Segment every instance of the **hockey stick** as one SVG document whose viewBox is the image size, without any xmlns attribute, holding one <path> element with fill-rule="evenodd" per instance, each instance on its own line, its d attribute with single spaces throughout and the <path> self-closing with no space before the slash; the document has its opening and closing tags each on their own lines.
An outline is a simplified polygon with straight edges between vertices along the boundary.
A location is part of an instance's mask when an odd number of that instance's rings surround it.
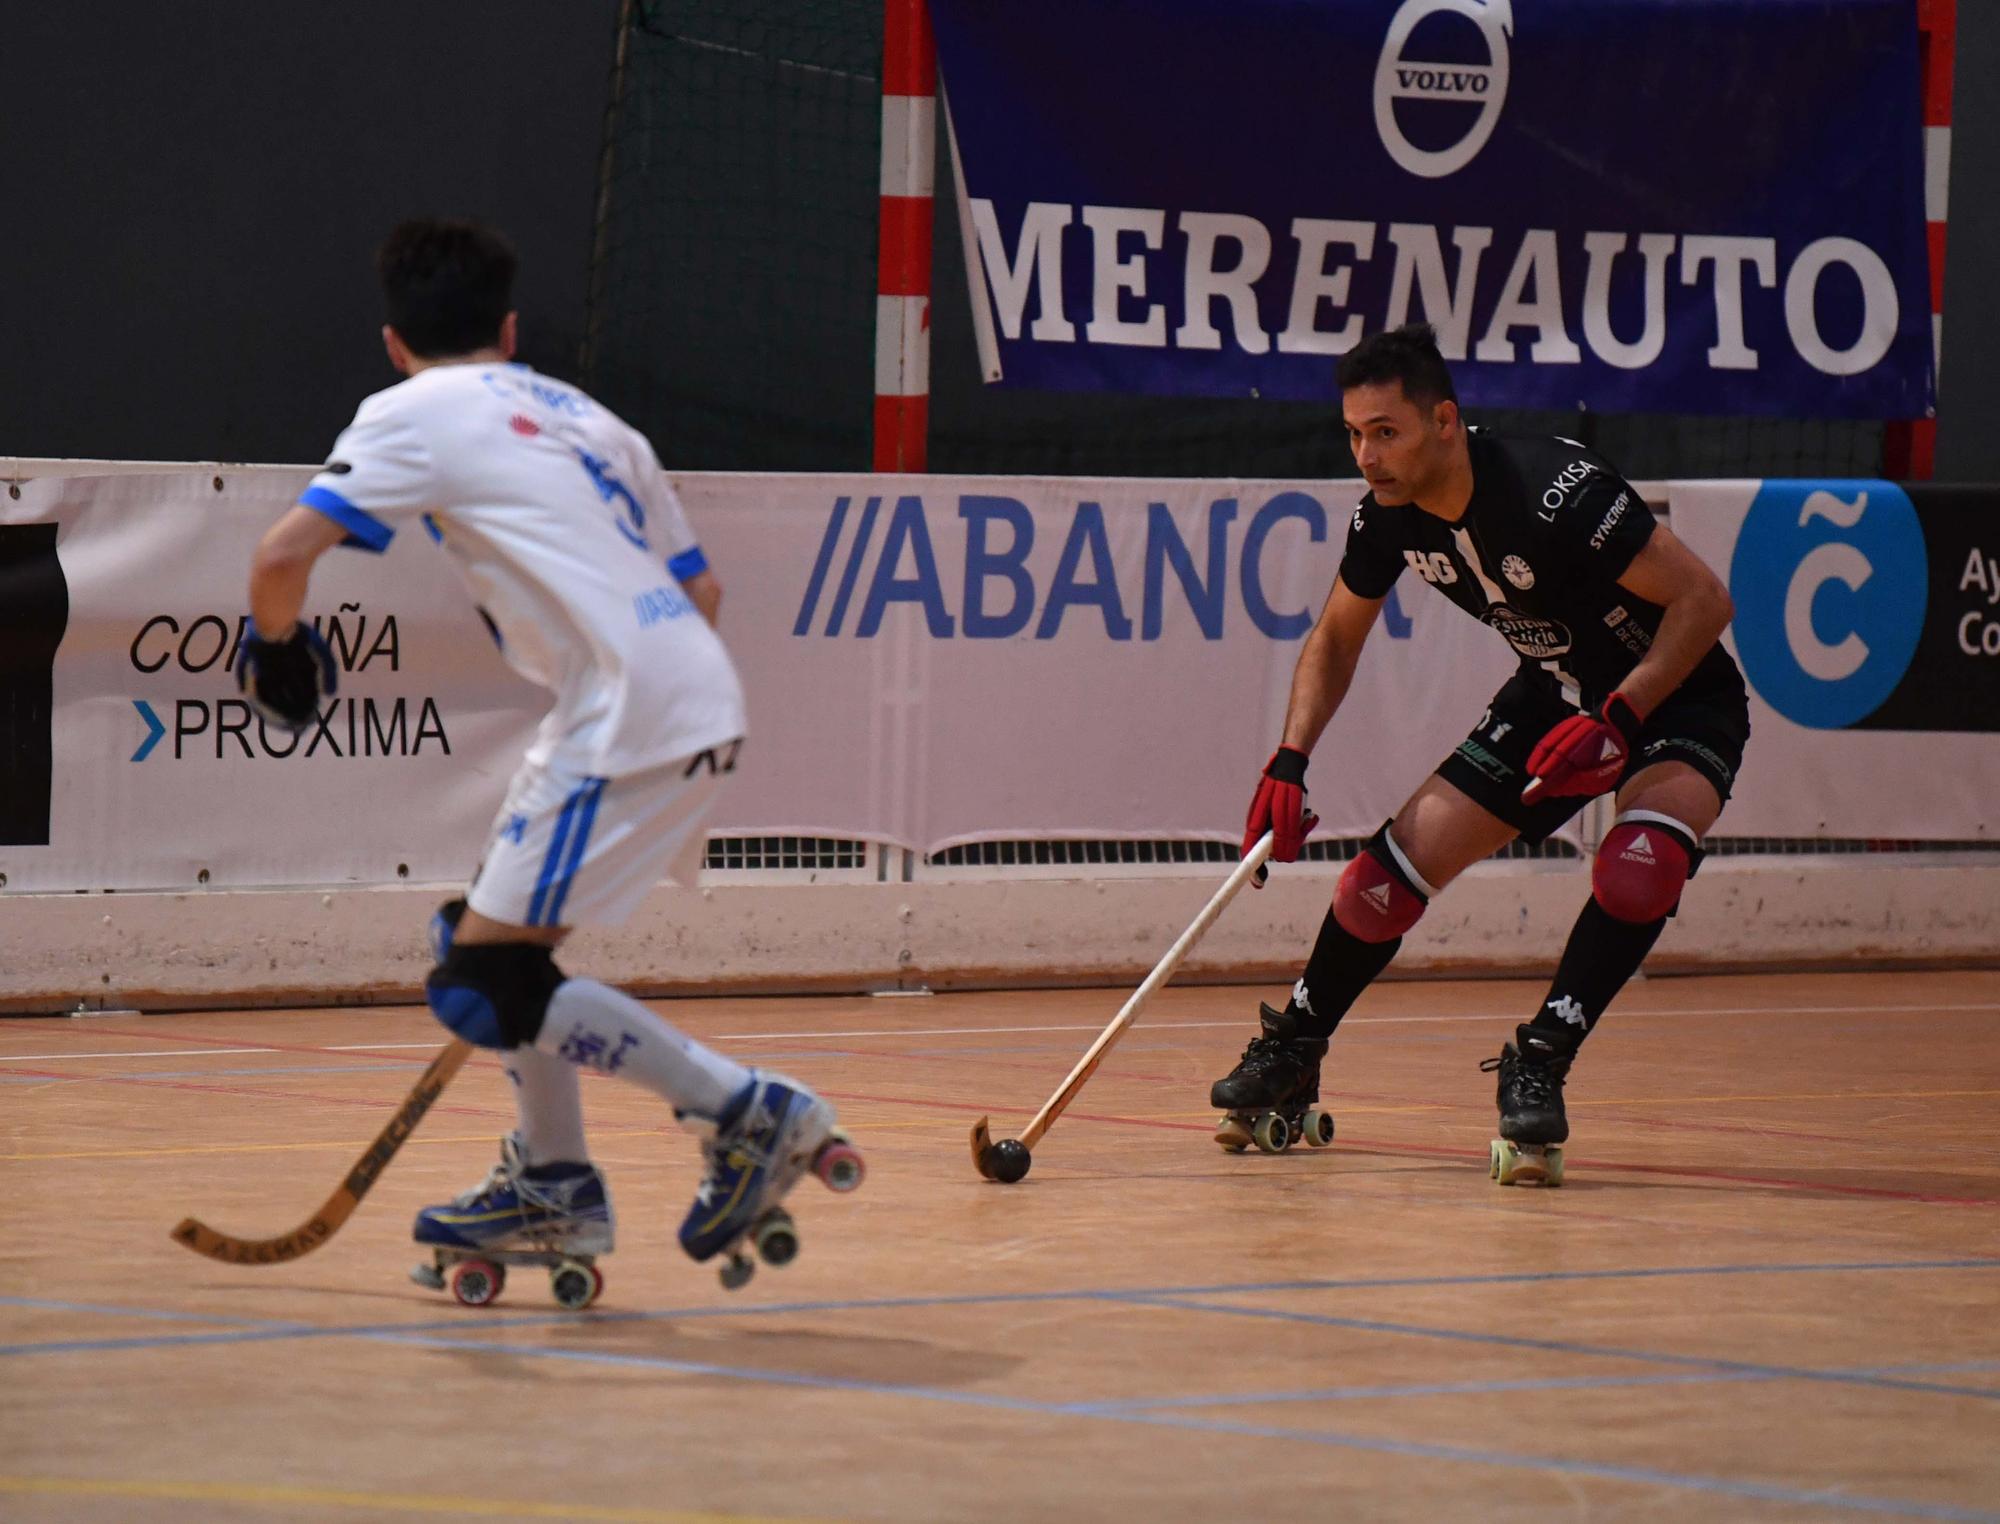
<svg viewBox="0 0 2000 1524">
<path fill-rule="evenodd" d="M 1263 868 L 1273 848 L 1273 835 L 1267 830 L 1096 1039 L 1018 1139 L 993 1144 L 988 1117 L 981 1117 L 970 1132 L 974 1164 L 983 1177 L 1012 1183 L 1025 1176 L 1033 1148 L 1064 1111 L 1153 994 L 1168 981 L 1183 960 L 1244 885 Z"/>
<path fill-rule="evenodd" d="M 231 1264 L 268 1264 L 290 1261 L 319 1248 L 341 1228 L 382 1172 L 468 1058 L 473 1047 L 456 1038 L 440 1050 L 385 1127 L 351 1169 L 342 1183 L 311 1218 L 291 1232 L 267 1239 L 241 1239 L 222 1233 L 189 1216 L 172 1231 L 171 1238 L 194 1252 Z"/>
</svg>

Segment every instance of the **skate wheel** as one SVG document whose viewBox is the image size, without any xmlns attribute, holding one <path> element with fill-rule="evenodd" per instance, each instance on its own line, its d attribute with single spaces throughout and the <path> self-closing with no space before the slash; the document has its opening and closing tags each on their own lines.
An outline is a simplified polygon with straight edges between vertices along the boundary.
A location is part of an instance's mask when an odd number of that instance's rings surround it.
<svg viewBox="0 0 2000 1524">
<path fill-rule="evenodd" d="M 857 1189 L 863 1181 L 866 1171 L 865 1161 L 844 1135 L 834 1133 L 815 1155 L 812 1167 L 814 1173 L 829 1189 L 843 1193 Z"/>
<path fill-rule="evenodd" d="M 408 1273 L 411 1281 L 420 1286 L 433 1291 L 442 1291 L 445 1286 L 445 1277 L 441 1269 L 434 1263 L 413 1265 Z"/>
<path fill-rule="evenodd" d="M 1558 1145 L 1547 1148 L 1545 1158 L 1546 1170 L 1545 1183 L 1551 1187 L 1559 1187 L 1563 1181 L 1564 1169 L 1562 1148 Z"/>
<path fill-rule="evenodd" d="M 1307 1110 L 1302 1120 L 1303 1139 L 1308 1146 L 1314 1148 L 1323 1148 L 1331 1145 L 1335 1137 L 1335 1123 L 1332 1114 L 1317 1108 Z"/>
<path fill-rule="evenodd" d="M 601 1274 L 593 1265 L 573 1260 L 565 1260 L 551 1269 L 551 1293 L 557 1304 L 568 1310 L 581 1310 L 591 1305 L 601 1292 L 603 1282 Z"/>
<path fill-rule="evenodd" d="M 472 1258 L 461 1262 L 453 1268 L 449 1278 L 449 1288 L 454 1299 L 462 1305 L 473 1307 L 487 1305 L 499 1295 L 504 1285 L 505 1275 L 503 1266 Z"/>
<path fill-rule="evenodd" d="M 1291 1127 L 1281 1114 L 1273 1112 L 1260 1116 L 1252 1129 L 1252 1135 L 1258 1150 L 1271 1154 L 1282 1153 L 1290 1144 L 1293 1136 Z"/>
<path fill-rule="evenodd" d="M 796 1257 L 799 1247 L 799 1240 L 793 1220 L 783 1211 L 773 1211 L 765 1216 L 752 1231 L 752 1240 L 759 1256 L 765 1263 L 775 1267 L 788 1264 Z"/>
<path fill-rule="evenodd" d="M 1217 1122 L 1214 1135 L 1215 1141 L 1227 1151 L 1240 1154 L 1250 1145 L 1251 1137 L 1249 1130 L 1241 1119 L 1233 1115 L 1226 1115 Z"/>
<path fill-rule="evenodd" d="M 1506 1146 L 1502 1140 L 1495 1139 L 1490 1142 L 1489 1153 L 1489 1178 L 1497 1181 L 1501 1179 L 1505 1160 Z"/>
<path fill-rule="evenodd" d="M 718 1277 L 724 1289 L 733 1291 L 741 1288 L 749 1283 L 755 1272 L 755 1263 L 739 1253 L 732 1253 L 719 1270 Z"/>
</svg>

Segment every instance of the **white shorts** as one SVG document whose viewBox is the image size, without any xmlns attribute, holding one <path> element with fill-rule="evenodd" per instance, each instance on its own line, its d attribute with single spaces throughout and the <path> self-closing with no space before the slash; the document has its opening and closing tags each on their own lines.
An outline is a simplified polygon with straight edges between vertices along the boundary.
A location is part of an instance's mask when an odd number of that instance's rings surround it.
<svg viewBox="0 0 2000 1524">
<path fill-rule="evenodd" d="M 607 779 L 525 764 L 513 779 L 467 897 L 470 908 L 482 916 L 519 927 L 622 923 L 651 888 L 667 879 L 692 888 L 707 843 L 703 823 L 736 759 L 733 743 L 637 773 Z"/>
</svg>

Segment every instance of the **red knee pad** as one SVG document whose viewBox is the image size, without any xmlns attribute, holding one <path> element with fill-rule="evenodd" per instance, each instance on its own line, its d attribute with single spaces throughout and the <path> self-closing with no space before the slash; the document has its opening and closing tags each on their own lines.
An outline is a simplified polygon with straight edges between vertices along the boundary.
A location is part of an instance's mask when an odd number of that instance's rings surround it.
<svg viewBox="0 0 2000 1524">
<path fill-rule="evenodd" d="M 1409 887 L 1377 854 L 1372 844 L 1349 863 L 1338 882 L 1333 899 L 1333 913 L 1338 924 L 1361 942 L 1373 944 L 1393 940 L 1408 931 L 1424 913 L 1428 901 Z"/>
<path fill-rule="evenodd" d="M 1689 840 L 1680 829 L 1658 819 L 1620 820 L 1613 825 L 1598 848 L 1593 867 L 1593 896 L 1606 913 L 1619 920 L 1636 924 L 1646 924 L 1666 917 L 1675 909 L 1690 873 Z"/>
</svg>

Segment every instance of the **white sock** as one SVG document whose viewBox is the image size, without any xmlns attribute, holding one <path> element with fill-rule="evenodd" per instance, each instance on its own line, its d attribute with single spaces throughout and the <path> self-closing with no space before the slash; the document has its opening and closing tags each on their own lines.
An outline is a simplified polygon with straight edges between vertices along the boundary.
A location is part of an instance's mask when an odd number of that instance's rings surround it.
<svg viewBox="0 0 2000 1524">
<path fill-rule="evenodd" d="M 521 1140 L 529 1167 L 563 1163 L 588 1163 L 589 1156 L 584 1134 L 578 1071 L 568 1063 L 533 1048 L 518 1048 L 502 1053 L 503 1067 L 514 1085 Z"/>
<path fill-rule="evenodd" d="M 713 1120 L 730 1100 L 750 1079 L 749 1071 L 691 1039 L 632 998 L 592 979 L 572 978 L 562 983 L 552 996 L 535 1048 L 575 1064 L 634 1081 L 662 1097 L 677 1110 Z"/>
</svg>

